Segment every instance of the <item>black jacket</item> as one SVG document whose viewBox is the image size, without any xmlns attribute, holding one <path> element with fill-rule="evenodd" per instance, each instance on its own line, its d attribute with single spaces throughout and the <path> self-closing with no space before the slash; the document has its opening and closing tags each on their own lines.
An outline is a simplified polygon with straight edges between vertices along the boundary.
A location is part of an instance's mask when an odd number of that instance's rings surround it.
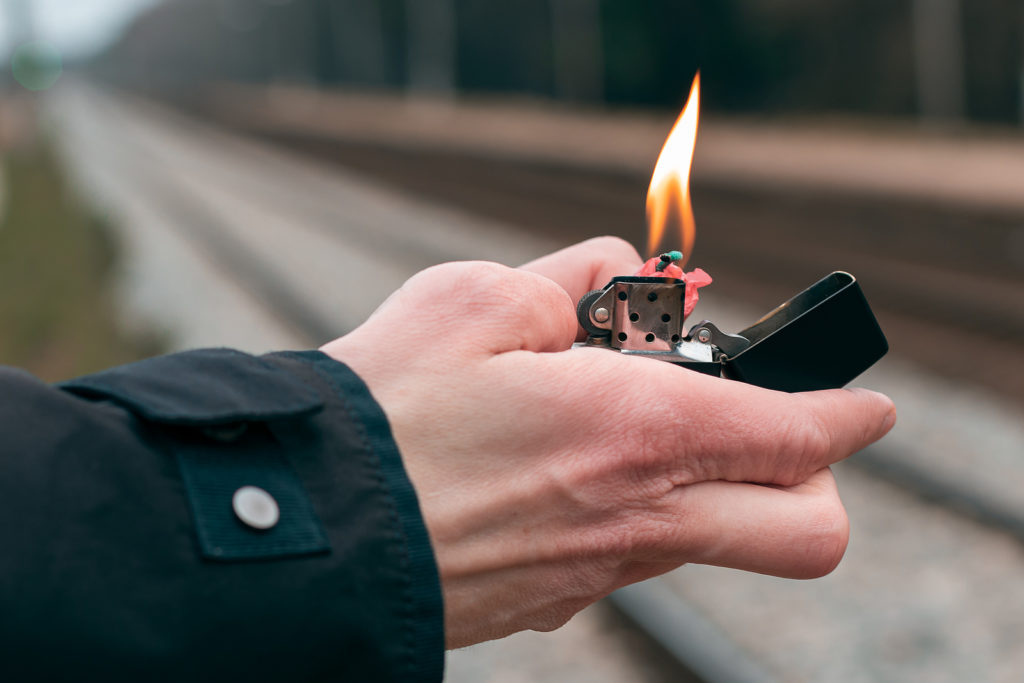
<svg viewBox="0 0 1024 683">
<path fill-rule="evenodd" d="M 442 677 L 444 645 L 440 584 L 427 533 L 385 416 L 361 380 L 350 369 L 318 352 L 280 353 L 258 357 L 219 348 L 162 356 L 48 387 L 23 371 L 0 367 L 0 681 L 308 681 L 439 681 Z M 245 524 L 234 495 L 242 486 L 255 486 L 270 495 L 280 514 L 272 528 L 261 529 Z"/>
</svg>

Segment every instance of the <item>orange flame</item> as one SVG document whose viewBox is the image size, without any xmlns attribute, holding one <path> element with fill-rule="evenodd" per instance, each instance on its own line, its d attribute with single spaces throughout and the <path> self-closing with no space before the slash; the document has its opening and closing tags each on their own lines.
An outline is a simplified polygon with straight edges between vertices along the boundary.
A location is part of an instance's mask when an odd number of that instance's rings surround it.
<svg viewBox="0 0 1024 683">
<path fill-rule="evenodd" d="M 695 239 L 695 223 L 690 196 L 689 179 L 694 152 L 699 118 L 700 76 L 699 71 L 694 78 L 687 101 L 665 142 L 653 171 L 646 201 L 646 211 L 648 227 L 648 256 L 654 255 L 664 235 L 666 227 L 671 223 L 679 224 L 682 242 L 683 264 L 689 258 Z"/>
</svg>

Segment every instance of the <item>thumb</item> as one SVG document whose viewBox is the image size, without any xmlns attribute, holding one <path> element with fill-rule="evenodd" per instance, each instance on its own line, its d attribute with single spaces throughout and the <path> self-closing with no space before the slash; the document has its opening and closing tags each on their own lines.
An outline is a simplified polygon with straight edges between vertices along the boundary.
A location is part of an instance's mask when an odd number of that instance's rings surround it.
<svg viewBox="0 0 1024 683">
<path fill-rule="evenodd" d="M 373 339 L 377 349 L 390 338 L 408 346 L 409 333 L 429 336 L 429 346 L 457 353 L 492 355 L 513 350 L 548 352 L 569 349 L 574 339 L 577 325 L 573 303 L 563 288 L 541 275 L 488 262 L 454 262 L 431 267 L 413 276 L 363 325 L 347 337 Z M 332 341 L 323 350 L 336 347 Z"/>
</svg>

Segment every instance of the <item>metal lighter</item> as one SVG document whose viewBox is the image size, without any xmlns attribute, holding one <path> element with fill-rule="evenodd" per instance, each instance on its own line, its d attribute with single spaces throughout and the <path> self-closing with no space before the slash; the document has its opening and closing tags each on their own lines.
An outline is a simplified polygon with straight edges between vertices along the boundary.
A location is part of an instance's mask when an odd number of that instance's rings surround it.
<svg viewBox="0 0 1024 683">
<path fill-rule="evenodd" d="M 605 347 L 622 353 L 658 359 L 712 375 L 730 378 L 770 389 L 792 392 L 842 387 L 886 354 L 889 345 L 854 276 L 839 271 L 831 273 L 762 317 L 759 321 L 735 334 L 724 333 L 711 321 L 703 320 L 684 332 L 684 297 L 687 285 L 684 280 L 664 277 L 615 277 L 602 289 L 589 292 L 578 302 L 577 317 L 588 336 L 585 346 Z"/>
</svg>

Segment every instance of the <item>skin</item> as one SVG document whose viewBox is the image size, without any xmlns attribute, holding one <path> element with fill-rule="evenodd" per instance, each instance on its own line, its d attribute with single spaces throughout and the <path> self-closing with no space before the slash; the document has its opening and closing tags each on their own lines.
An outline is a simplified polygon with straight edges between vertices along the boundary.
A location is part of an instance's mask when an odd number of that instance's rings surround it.
<svg viewBox="0 0 1024 683">
<path fill-rule="evenodd" d="M 357 330 L 322 347 L 323 352 L 348 364 L 364 379 L 388 416 L 428 527 L 441 575 L 448 647 L 460 647 L 528 629 L 553 631 L 586 606 L 619 587 L 666 572 L 685 563 L 703 563 L 793 578 L 814 578 L 830 573 L 844 556 L 849 527 L 829 466 L 884 436 L 895 422 L 895 409 L 887 396 L 860 389 L 785 394 L 697 373 L 649 359 L 630 357 L 600 349 L 569 349 L 580 334 L 573 309 L 579 296 L 639 267 L 641 259 L 631 246 L 617 238 L 596 238 L 514 269 L 484 262 L 447 263 L 416 274 Z M 428 330 L 430 343 L 411 345 L 396 329 Z"/>
</svg>

